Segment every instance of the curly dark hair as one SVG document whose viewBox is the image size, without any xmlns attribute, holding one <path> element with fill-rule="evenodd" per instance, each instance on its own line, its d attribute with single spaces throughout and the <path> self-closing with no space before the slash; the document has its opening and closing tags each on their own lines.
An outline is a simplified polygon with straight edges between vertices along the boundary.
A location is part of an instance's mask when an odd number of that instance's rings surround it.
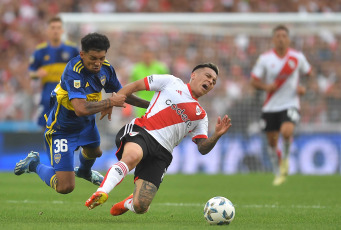
<svg viewBox="0 0 341 230">
<path fill-rule="evenodd" d="M 89 50 L 101 51 L 105 50 L 107 52 L 108 48 L 109 50 L 110 44 L 109 39 L 105 35 L 97 33 L 90 33 L 81 39 L 81 41 L 82 51 L 87 52 L 91 51 Z"/>
</svg>

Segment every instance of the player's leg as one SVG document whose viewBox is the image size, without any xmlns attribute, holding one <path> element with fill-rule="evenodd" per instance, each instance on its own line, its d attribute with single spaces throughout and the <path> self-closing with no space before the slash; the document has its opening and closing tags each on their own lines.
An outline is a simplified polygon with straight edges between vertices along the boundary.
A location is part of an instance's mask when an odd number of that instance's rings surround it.
<svg viewBox="0 0 341 230">
<path fill-rule="evenodd" d="M 83 146 L 80 155 L 79 153 L 80 166 L 75 168 L 74 170 L 77 177 L 83 178 L 87 180 L 96 185 L 100 185 L 102 182 L 104 178 L 99 172 L 92 170 L 91 169 L 96 160 L 96 158 L 101 156 L 102 155 L 102 151 L 99 146 L 93 147 L 90 145 L 86 146 Z M 95 146 L 100 144 L 96 142 L 94 146 Z"/>
<path fill-rule="evenodd" d="M 154 140 L 148 139 L 148 146 L 152 147 L 152 148 L 135 168 L 135 175 L 134 179 L 135 183 L 135 190 L 133 194 L 129 196 L 124 200 L 120 202 L 113 205 L 110 211 L 112 215 L 116 216 L 124 213 L 129 210 L 139 214 L 142 214 L 148 211 L 150 205 L 155 196 L 155 195 L 159 188 L 168 167 L 172 161 L 172 157 L 170 153 Z"/>
<path fill-rule="evenodd" d="M 100 173 L 91 169 L 95 162 L 97 157 L 98 158 L 102 156 L 102 151 L 100 148 L 100 136 L 94 120 L 90 125 L 83 130 L 79 135 L 78 146 L 82 146 L 81 154 L 80 152 L 79 157 L 80 163 L 79 167 L 75 167 L 75 175 L 78 177 L 83 178 L 91 182 L 96 185 L 100 185 L 104 178 Z"/>
<path fill-rule="evenodd" d="M 279 158 L 277 150 L 277 145 L 279 136 L 279 132 L 277 131 L 269 131 L 267 132 L 266 133 L 268 146 L 267 147 L 267 151 L 272 165 L 273 171 L 276 177 L 280 175 L 279 164 Z"/>
<path fill-rule="evenodd" d="M 85 205 L 90 209 L 92 209 L 99 205 L 104 203 L 107 199 L 110 192 L 123 180 L 127 173 L 136 167 L 136 166 L 141 160 L 143 156 L 143 151 L 140 145 L 136 143 L 132 142 L 126 142 L 123 147 L 123 151 L 121 160 L 112 166 L 107 172 L 104 180 L 101 185 L 93 195 L 87 200 Z"/>
<path fill-rule="evenodd" d="M 70 193 L 74 190 L 75 184 L 75 177 L 73 168 L 74 166 L 74 152 L 77 147 L 77 135 L 68 134 L 68 133 L 57 132 L 52 129 L 48 129 L 45 133 L 45 142 L 51 166 L 53 166 L 48 170 L 45 166 L 45 170 L 39 171 L 38 166 L 37 171 L 38 175 L 43 179 L 44 178 L 45 183 L 48 184 L 59 193 L 64 194 Z M 54 170 L 52 172 L 51 168 Z"/>
<path fill-rule="evenodd" d="M 279 167 L 279 159 L 277 148 L 279 135 L 280 125 L 280 113 L 275 112 L 277 113 L 262 113 L 262 118 L 265 124 L 264 130 L 266 134 L 267 140 L 267 152 L 272 165 L 273 172 L 275 176 L 275 180 L 280 174 Z"/>
<path fill-rule="evenodd" d="M 295 124 L 291 122 L 285 122 L 281 125 L 281 129 L 280 132 L 283 138 L 283 152 L 280 167 L 281 174 L 284 176 L 287 176 L 289 168 L 289 162 L 290 148 L 292 140 L 295 127 Z"/>
<path fill-rule="evenodd" d="M 158 187 L 153 184 L 153 183 L 140 179 L 139 179 L 135 181 L 135 189 L 134 193 L 128 196 L 127 198 L 120 202 L 113 205 L 110 211 L 110 213 L 114 216 L 122 215 L 123 214 L 129 210 L 135 213 L 139 214 L 143 214 L 147 212 L 151 203 L 155 196 L 157 191 L 158 191 Z"/>
</svg>

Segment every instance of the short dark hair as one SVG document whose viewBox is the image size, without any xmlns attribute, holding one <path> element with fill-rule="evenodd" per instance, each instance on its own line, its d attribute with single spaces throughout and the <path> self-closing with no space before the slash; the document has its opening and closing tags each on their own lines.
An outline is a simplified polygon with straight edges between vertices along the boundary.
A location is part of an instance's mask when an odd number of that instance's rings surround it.
<svg viewBox="0 0 341 230">
<path fill-rule="evenodd" d="M 88 52 L 91 50 L 97 51 L 101 51 L 105 50 L 107 52 L 110 46 L 110 43 L 107 37 L 107 36 L 94 32 L 96 33 L 90 33 L 81 39 L 81 43 L 82 51 L 87 52 Z"/>
<path fill-rule="evenodd" d="M 53 17 L 48 20 L 48 24 L 50 24 L 54 22 L 59 22 L 63 23 L 62 19 L 60 17 L 56 16 L 54 17 Z"/>
<path fill-rule="evenodd" d="M 282 30 L 286 31 L 286 32 L 289 36 L 289 29 L 284 25 L 279 25 L 277 26 L 273 29 L 272 34 L 274 35 L 277 31 Z"/>
<path fill-rule="evenodd" d="M 211 69 L 214 70 L 218 77 L 219 71 L 219 70 L 217 66 L 215 64 L 211 63 L 203 63 L 201 64 L 200 64 L 194 67 L 192 71 L 192 73 L 196 70 L 202 68 L 206 68 L 206 67 Z"/>
</svg>

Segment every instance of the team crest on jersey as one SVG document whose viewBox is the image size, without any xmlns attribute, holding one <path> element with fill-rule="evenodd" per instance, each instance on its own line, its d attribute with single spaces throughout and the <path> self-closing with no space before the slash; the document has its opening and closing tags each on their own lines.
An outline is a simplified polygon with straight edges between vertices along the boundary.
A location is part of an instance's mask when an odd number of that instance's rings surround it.
<svg viewBox="0 0 341 230">
<path fill-rule="evenodd" d="M 196 115 L 199 116 L 202 112 L 201 108 L 197 105 L 196 106 Z"/>
<path fill-rule="evenodd" d="M 54 160 L 57 165 L 60 161 L 61 159 L 61 154 L 59 153 L 54 155 Z"/>
<path fill-rule="evenodd" d="M 104 75 L 103 74 L 100 78 L 101 84 L 104 86 L 106 82 L 106 76 Z"/>
<path fill-rule="evenodd" d="M 49 55 L 45 55 L 44 57 L 44 61 L 46 61 L 50 60 L 50 56 Z"/>
<path fill-rule="evenodd" d="M 135 136 L 140 133 L 138 132 L 129 132 L 129 135 L 131 136 Z"/>
<path fill-rule="evenodd" d="M 67 52 L 63 52 L 61 55 L 61 56 L 64 61 L 68 61 L 70 58 L 70 54 Z"/>
<path fill-rule="evenodd" d="M 80 89 L 81 84 L 80 80 L 74 80 L 74 87 L 78 89 L 79 87 Z"/>
</svg>

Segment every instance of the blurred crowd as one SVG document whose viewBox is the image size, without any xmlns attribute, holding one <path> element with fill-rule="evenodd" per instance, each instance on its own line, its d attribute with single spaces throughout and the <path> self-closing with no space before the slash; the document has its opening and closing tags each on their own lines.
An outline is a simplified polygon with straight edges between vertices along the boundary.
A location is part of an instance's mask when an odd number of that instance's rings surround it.
<svg viewBox="0 0 341 230">
<path fill-rule="evenodd" d="M 44 33 L 47 20 L 52 16 L 62 12 L 83 12 L 106 13 L 135 12 L 254 12 L 339 12 L 341 8 L 341 0 L 290 0 L 286 1 L 280 0 L 162 0 L 61 0 L 57 1 L 45 0 L 1 0 L 0 5 L 0 53 L 1 57 L 0 68 L 0 121 L 15 120 L 34 120 L 39 97 L 39 84 L 31 81 L 28 76 L 28 65 L 29 57 L 38 43 L 45 40 Z M 200 62 L 215 62 L 219 67 L 221 72 L 218 86 L 212 94 L 201 102 L 212 119 L 227 112 L 233 120 L 233 131 L 252 132 L 257 129 L 257 124 L 264 95 L 250 87 L 249 83 L 250 71 L 259 54 L 271 48 L 270 38 L 271 34 L 271 27 L 269 33 L 262 36 L 254 36 L 240 37 L 233 35 L 211 35 L 177 31 L 164 32 L 150 31 L 137 31 L 111 32 L 109 35 L 112 45 L 107 58 L 114 66 L 122 83 L 127 83 L 133 64 L 140 60 L 143 46 L 148 46 L 155 51 L 155 58 L 165 63 L 170 68 L 170 73 L 188 81 L 192 67 Z M 311 80 L 302 79 L 307 86 L 308 92 L 302 99 L 302 124 L 314 124 L 341 123 L 341 75 L 341 67 L 339 63 L 341 53 L 339 45 L 340 34 L 328 34 L 312 35 L 292 35 L 292 47 L 304 53 L 313 67 L 314 75 Z M 79 44 L 82 34 L 71 34 L 73 41 Z M 131 112 L 123 112 L 123 118 L 129 119 L 133 116 Z"/>
</svg>

